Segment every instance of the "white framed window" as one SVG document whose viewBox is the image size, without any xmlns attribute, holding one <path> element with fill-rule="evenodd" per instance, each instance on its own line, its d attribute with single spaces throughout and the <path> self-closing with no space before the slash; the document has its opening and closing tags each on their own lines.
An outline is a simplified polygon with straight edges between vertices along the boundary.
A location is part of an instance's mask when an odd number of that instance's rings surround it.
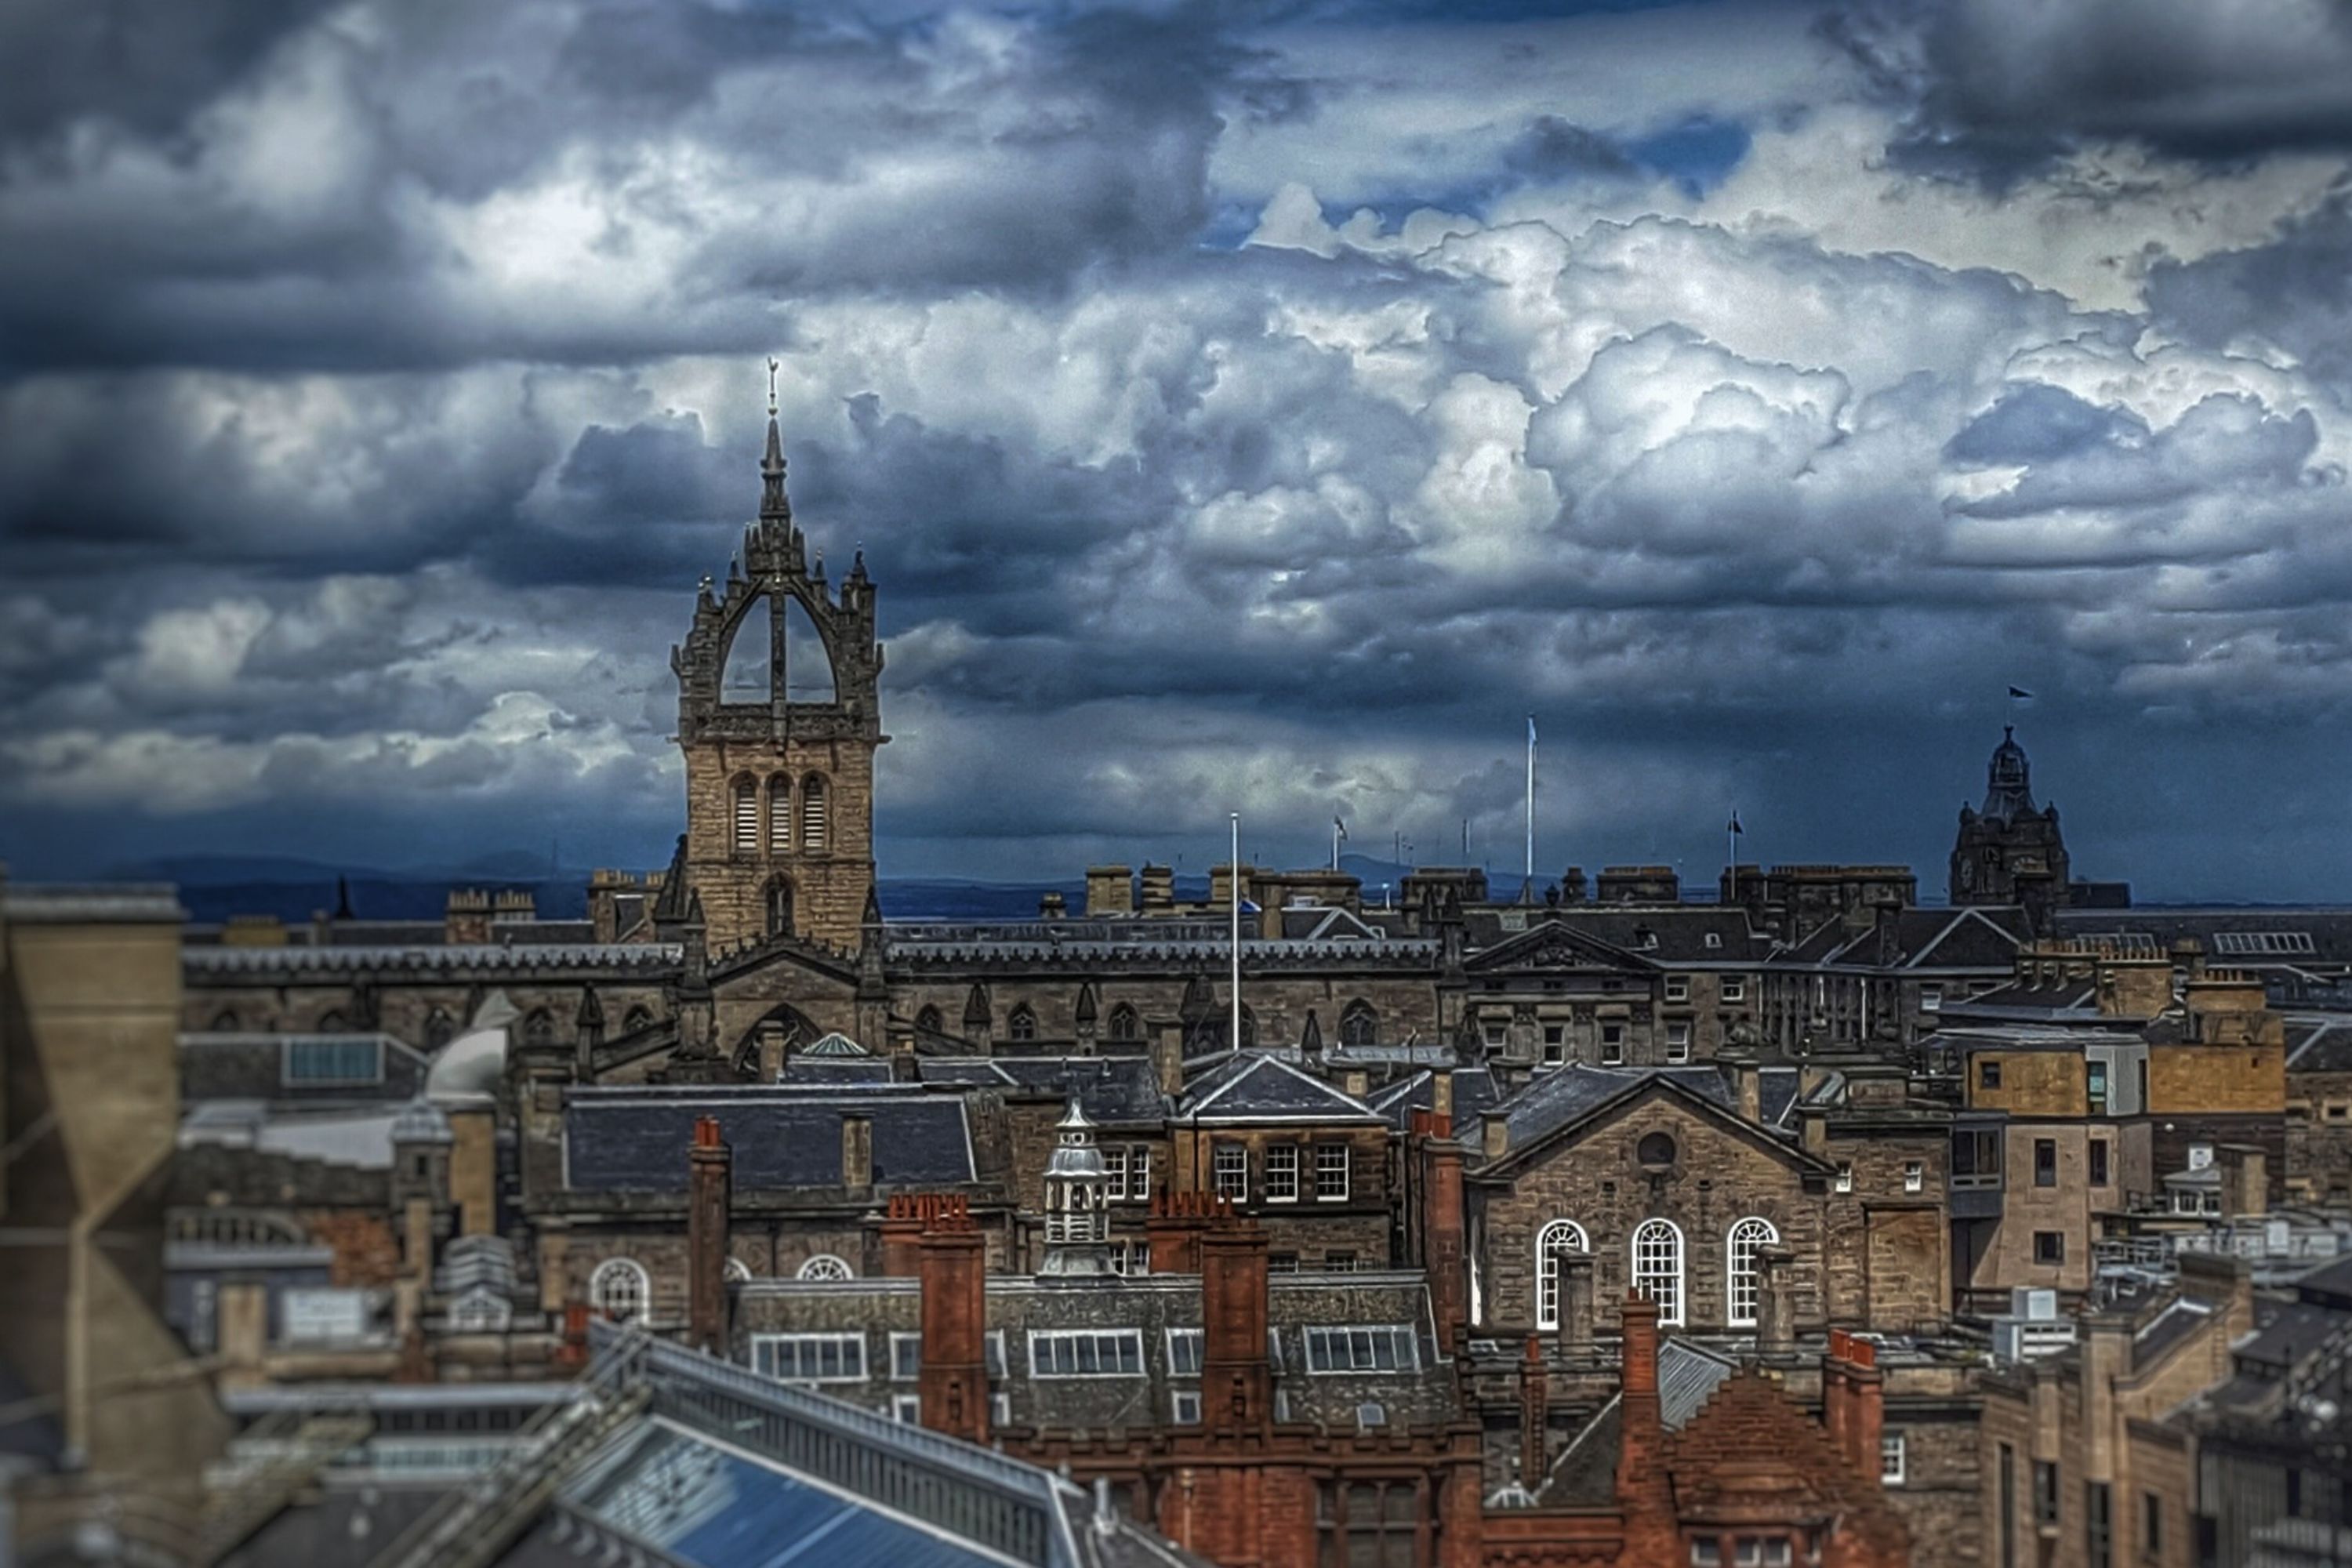
<svg viewBox="0 0 2352 1568">
<path fill-rule="evenodd" d="M 1688 1021 L 1673 1021 L 1666 1025 L 1666 1059 L 1671 1064 L 1681 1064 L 1689 1061 L 1692 1026 Z"/>
<path fill-rule="evenodd" d="M 1688 1000 L 1690 984 L 1688 977 L 1677 974 L 1664 977 L 1664 1000 L 1670 1003 L 1684 1003 Z"/>
<path fill-rule="evenodd" d="M 1753 1326 L 1758 1322 L 1760 1296 L 1760 1254 L 1764 1248 L 1779 1242 L 1777 1228 L 1761 1216 L 1748 1216 L 1734 1223 L 1727 1236 L 1727 1272 L 1730 1325 L 1743 1327 Z"/>
<path fill-rule="evenodd" d="M 635 1321 L 646 1314 L 650 1290 L 649 1278 L 644 1268 L 631 1259 L 615 1258 L 600 1263 L 590 1279 L 589 1300 L 598 1314 L 624 1323 Z"/>
<path fill-rule="evenodd" d="M 1549 1065 L 1560 1065 L 1566 1061 L 1566 1025 L 1559 1022 L 1546 1022 L 1542 1028 L 1542 1060 Z"/>
<path fill-rule="evenodd" d="M 997 1392 L 991 1394 L 991 1422 L 992 1426 L 1000 1429 L 1010 1425 L 1012 1420 L 1012 1409 L 1009 1394 L 1003 1392 Z"/>
<path fill-rule="evenodd" d="M 1491 1049 L 1500 1049 L 1505 1046 L 1507 1039 L 1507 1024 L 1499 1018 L 1490 1018 L 1482 1022 L 1482 1033 L 1486 1045 Z"/>
<path fill-rule="evenodd" d="M 1410 1371 L 1418 1369 L 1418 1339 L 1411 1324 L 1308 1326 L 1302 1330 L 1307 1371 L 1311 1373 L 1336 1373 L 1373 1371 Z"/>
<path fill-rule="evenodd" d="M 1201 1373 L 1204 1331 L 1198 1328 L 1172 1328 L 1166 1331 L 1170 1375 L 1175 1377 L 1198 1377 Z"/>
<path fill-rule="evenodd" d="M 1108 1245 L 1110 1268 L 1115 1274 L 1131 1277 L 1147 1275 L 1150 1271 L 1150 1254 L 1148 1241 L 1113 1238 Z"/>
<path fill-rule="evenodd" d="M 854 1278 L 854 1271 L 846 1261 L 835 1255 L 819 1254 L 810 1258 L 799 1268 L 797 1278 L 803 1280 L 846 1280 Z"/>
<path fill-rule="evenodd" d="M 281 1049 L 281 1084 L 296 1088 L 377 1084 L 383 1080 L 382 1040 L 371 1035 L 341 1037 L 296 1037 L 284 1040 Z"/>
<path fill-rule="evenodd" d="M 1213 1152 L 1213 1168 L 1214 1190 L 1218 1194 L 1238 1203 L 1246 1200 L 1248 1194 L 1248 1152 L 1245 1146 L 1236 1143 L 1221 1143 L 1214 1146 Z"/>
<path fill-rule="evenodd" d="M 921 1336 L 919 1332 L 894 1331 L 887 1336 L 890 1362 L 889 1378 L 895 1382 L 912 1382 L 919 1378 L 920 1368 Z"/>
<path fill-rule="evenodd" d="M 1792 1562 L 1792 1545 L 1788 1538 L 1780 1536 L 1763 1537 L 1741 1536 L 1735 1541 L 1734 1568 L 1788 1568 Z"/>
<path fill-rule="evenodd" d="M 1347 1144 L 1317 1144 L 1315 1151 L 1315 1177 L 1316 1197 L 1318 1202 L 1345 1201 L 1349 1194 L 1349 1149 Z"/>
<path fill-rule="evenodd" d="M 988 1377 L 1000 1378 L 1006 1375 L 1007 1359 L 1006 1331 L 1001 1329 L 988 1331 L 983 1342 L 984 1372 Z"/>
<path fill-rule="evenodd" d="M 750 1268 L 741 1259 L 730 1257 L 725 1260 L 722 1266 L 722 1279 L 728 1283 L 748 1283 L 752 1278 Z"/>
<path fill-rule="evenodd" d="M 1940 1010 L 1943 1001 L 1943 987 L 1938 984 L 1922 984 L 1919 993 L 1919 1007 L 1922 1012 L 1936 1012 Z"/>
<path fill-rule="evenodd" d="M 1265 1151 L 1265 1197 L 1268 1203 L 1286 1203 L 1297 1201 L 1299 1189 L 1299 1147 L 1293 1144 L 1268 1144 Z"/>
<path fill-rule="evenodd" d="M 1620 1066 L 1624 1062 L 1624 1026 L 1621 1023 L 1609 1022 L 1600 1025 L 1601 1050 L 1601 1061 L 1602 1066 Z"/>
<path fill-rule="evenodd" d="M 755 1371 L 783 1381 L 816 1383 L 860 1382 L 866 1378 L 866 1341 L 863 1332 L 805 1332 L 751 1335 L 751 1343 Z"/>
<path fill-rule="evenodd" d="M 1679 1326 L 1683 1321 L 1683 1239 L 1679 1229 L 1668 1220 L 1654 1218 L 1643 1222 L 1634 1232 L 1631 1243 L 1633 1289 L 1657 1305 L 1661 1323 Z"/>
<path fill-rule="evenodd" d="M 1143 1201 L 1150 1197 L 1150 1147 L 1147 1145 L 1107 1145 L 1101 1151 L 1106 1169 L 1106 1197 L 1112 1201 Z"/>
<path fill-rule="evenodd" d="M 1559 1327 L 1560 1259 L 1566 1254 L 1589 1252 L 1589 1241 L 1583 1228 L 1575 1222 L 1562 1218 L 1548 1223 L 1538 1233 L 1536 1248 L 1537 1276 L 1536 1318 L 1538 1329 L 1551 1330 Z"/>
<path fill-rule="evenodd" d="M 1837 1164 L 1833 1183 L 1834 1191 L 1840 1194 L 1851 1194 L 1853 1189 L 1853 1173 L 1851 1163 L 1842 1162 Z"/>
<path fill-rule="evenodd" d="M 1883 1484 L 1891 1486 L 1903 1484 L 1906 1480 L 1907 1463 L 1907 1447 L 1905 1434 L 1899 1431 L 1883 1431 L 1880 1443 L 1881 1473 Z"/>
<path fill-rule="evenodd" d="M 1172 1390 L 1171 1395 L 1171 1424 L 1181 1426 L 1199 1425 L 1202 1418 L 1202 1397 L 1199 1390 Z"/>
<path fill-rule="evenodd" d="M 1028 1339 L 1031 1375 L 1037 1377 L 1079 1377 L 1140 1376 L 1144 1371 L 1141 1331 L 1132 1328 L 1095 1331 L 1031 1331 Z"/>
<path fill-rule="evenodd" d="M 1326 1251 L 1320 1268 L 1321 1271 L 1328 1273 L 1351 1273 L 1358 1270 L 1358 1256 L 1354 1251 L 1345 1250 Z"/>
<path fill-rule="evenodd" d="M 919 1394 L 899 1394 L 892 1395 L 890 1407 L 893 1419 L 906 1425 L 920 1425 L 920 1400 Z"/>
<path fill-rule="evenodd" d="M 1924 1191 L 1924 1163 L 1920 1161 L 1906 1161 L 1904 1168 L 1904 1189 L 1906 1194 L 1916 1194 Z"/>
<path fill-rule="evenodd" d="M 1718 949 L 1723 945 L 1720 932 L 1709 931 L 1704 934 L 1703 942 L 1704 947 L 1710 950 Z"/>
<path fill-rule="evenodd" d="M 1727 976 L 1721 979 L 1718 988 L 1718 994 L 1721 1000 L 1727 1003 L 1738 1003 L 1745 999 L 1745 981 L 1743 977 Z"/>
</svg>

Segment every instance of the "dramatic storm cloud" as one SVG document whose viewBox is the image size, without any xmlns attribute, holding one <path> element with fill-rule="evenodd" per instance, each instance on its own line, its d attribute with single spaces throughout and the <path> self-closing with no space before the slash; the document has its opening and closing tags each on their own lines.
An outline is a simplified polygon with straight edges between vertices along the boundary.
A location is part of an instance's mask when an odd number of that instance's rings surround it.
<svg viewBox="0 0 2352 1568">
<path fill-rule="evenodd" d="M 1365 847 L 1517 864 L 1524 715 L 1543 726 L 1540 868 L 1664 859 L 1711 883 L 1735 803 L 1762 859 L 1912 859 L 1937 892 L 1954 809 L 1976 791 L 2012 683 L 2039 694 L 2016 718 L 2081 868 L 2162 897 L 2335 898 L 2352 890 L 2342 731 L 2352 709 L 2352 16 L 2338 0 L 1981 0 L 1578 7 L 1088 5 L 981 9 L 564 1 L 524 6 L 26 1 L 0 19 L 0 50 L 41 64 L 0 110 L 0 849 L 24 872 L 68 875 L 166 850 L 270 851 L 394 865 L 562 842 L 567 862 L 658 863 L 683 809 L 666 653 L 755 504 L 767 354 L 778 354 L 795 511 L 835 560 L 866 549 L 889 645 L 880 821 L 885 873 L 1064 879 L 1089 858 L 1217 858 L 1231 808 L 1262 858 L 1313 861 L 1337 811 Z"/>
</svg>

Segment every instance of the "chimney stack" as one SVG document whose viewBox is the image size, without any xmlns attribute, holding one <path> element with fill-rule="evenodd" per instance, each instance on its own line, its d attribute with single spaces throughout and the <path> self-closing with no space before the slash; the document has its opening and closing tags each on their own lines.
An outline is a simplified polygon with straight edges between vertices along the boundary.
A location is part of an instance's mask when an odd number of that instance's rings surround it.
<svg viewBox="0 0 2352 1568">
<path fill-rule="evenodd" d="M 1217 1202 L 1211 1194 L 1198 1191 L 1163 1188 L 1151 1194 L 1146 1226 L 1150 1274 L 1189 1274 L 1201 1272 L 1200 1236 L 1208 1210 Z"/>
<path fill-rule="evenodd" d="M 1562 1253 L 1559 1259 L 1560 1290 L 1559 1329 L 1562 1350 L 1573 1358 L 1588 1355 L 1593 1348 L 1595 1327 L 1594 1261 L 1591 1252 L 1575 1251 Z"/>
<path fill-rule="evenodd" d="M 921 1289 L 919 1404 L 922 1426 L 972 1443 L 986 1443 L 989 1430 L 989 1393 L 984 1351 L 986 1328 L 985 1263 L 982 1239 L 962 1197 L 951 1194 L 939 1204 L 919 1245 Z"/>
<path fill-rule="evenodd" d="M 1824 1423 L 1832 1440 L 1860 1477 L 1875 1486 L 1883 1477 L 1880 1447 L 1884 1424 L 1883 1377 L 1875 1365 L 1876 1345 L 1843 1331 L 1832 1331 L 1824 1363 Z"/>
<path fill-rule="evenodd" d="M 2267 1212 L 2268 1184 L 2266 1153 L 2259 1145 L 2225 1143 L 2216 1150 L 2216 1162 L 2221 1169 L 2220 1199 L 2223 1219 L 2262 1218 Z"/>
<path fill-rule="evenodd" d="M 1657 1500 L 1664 1490 L 1664 1436 L 1658 1384 L 1658 1308 L 1653 1300 L 1633 1293 L 1622 1304 L 1621 1448 L 1615 1487 L 1621 1508 L 1642 1500 Z"/>
<path fill-rule="evenodd" d="M 1268 1280 L 1267 1237 L 1262 1226 L 1233 1215 L 1228 1203 L 1219 1202 L 1218 1212 L 1200 1236 L 1203 1343 L 1202 1384 L 1203 1424 L 1213 1433 L 1234 1436 L 1262 1432 L 1271 1421 L 1271 1380 L 1267 1359 Z"/>
<path fill-rule="evenodd" d="M 1531 1335 L 1527 1339 L 1522 1372 L 1520 1484 L 1530 1495 L 1540 1490 L 1549 1468 L 1548 1441 L 1549 1414 L 1548 1372 L 1539 1338 Z"/>
<path fill-rule="evenodd" d="M 1450 1117 L 1431 1113 L 1429 1136 L 1423 1145 L 1427 1158 L 1423 1234 L 1426 1239 L 1426 1267 L 1440 1353 L 1450 1356 L 1457 1352 L 1468 1321 L 1463 1152 L 1449 1135 Z"/>
<path fill-rule="evenodd" d="M 730 1249 L 731 1151 L 722 1139 L 718 1119 L 705 1115 L 696 1120 L 689 1153 L 689 1194 L 688 1251 L 688 1347 L 713 1355 L 725 1355 L 727 1336 L 727 1300 L 724 1268 Z"/>
<path fill-rule="evenodd" d="M 1718 1054 L 1718 1064 L 1729 1073 L 1735 1110 L 1741 1120 L 1752 1126 L 1761 1126 L 1760 1070 L 1757 1058 L 1746 1051 L 1726 1051 Z"/>
<path fill-rule="evenodd" d="M 1766 1355 L 1786 1353 L 1794 1349 L 1794 1307 L 1790 1277 L 1795 1255 L 1784 1247 L 1766 1247 L 1757 1258 L 1759 1274 L 1758 1331 L 1758 1350 Z"/>
</svg>

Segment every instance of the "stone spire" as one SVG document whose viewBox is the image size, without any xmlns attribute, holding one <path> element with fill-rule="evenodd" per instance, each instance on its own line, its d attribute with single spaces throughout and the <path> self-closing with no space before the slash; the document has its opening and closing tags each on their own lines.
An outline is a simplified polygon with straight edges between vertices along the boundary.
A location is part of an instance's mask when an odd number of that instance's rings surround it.
<svg viewBox="0 0 2352 1568">
<path fill-rule="evenodd" d="M 1108 1253 L 1108 1219 L 1105 1163 L 1094 1139 L 1094 1128 L 1074 1095 L 1057 1129 L 1057 1144 L 1045 1173 L 1045 1250 L 1038 1270 L 1045 1276 L 1103 1276 L 1112 1273 Z"/>
<path fill-rule="evenodd" d="M 768 362 L 770 383 L 766 442 L 761 467 L 763 485 L 761 512 L 761 520 L 775 519 L 789 521 L 792 513 L 785 488 L 785 464 L 778 416 L 776 376 L 781 363 L 772 356 Z"/>
</svg>

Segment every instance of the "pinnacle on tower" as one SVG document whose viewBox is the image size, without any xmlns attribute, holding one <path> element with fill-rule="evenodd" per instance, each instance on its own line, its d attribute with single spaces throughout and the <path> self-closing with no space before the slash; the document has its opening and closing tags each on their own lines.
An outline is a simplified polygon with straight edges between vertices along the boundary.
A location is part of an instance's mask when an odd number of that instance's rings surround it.
<svg viewBox="0 0 2352 1568">
<path fill-rule="evenodd" d="M 785 489 L 785 465 L 778 416 L 776 376 L 781 363 L 772 355 L 768 362 L 770 380 L 766 442 L 761 467 L 762 480 L 761 518 L 789 521 L 792 512 Z"/>
</svg>

